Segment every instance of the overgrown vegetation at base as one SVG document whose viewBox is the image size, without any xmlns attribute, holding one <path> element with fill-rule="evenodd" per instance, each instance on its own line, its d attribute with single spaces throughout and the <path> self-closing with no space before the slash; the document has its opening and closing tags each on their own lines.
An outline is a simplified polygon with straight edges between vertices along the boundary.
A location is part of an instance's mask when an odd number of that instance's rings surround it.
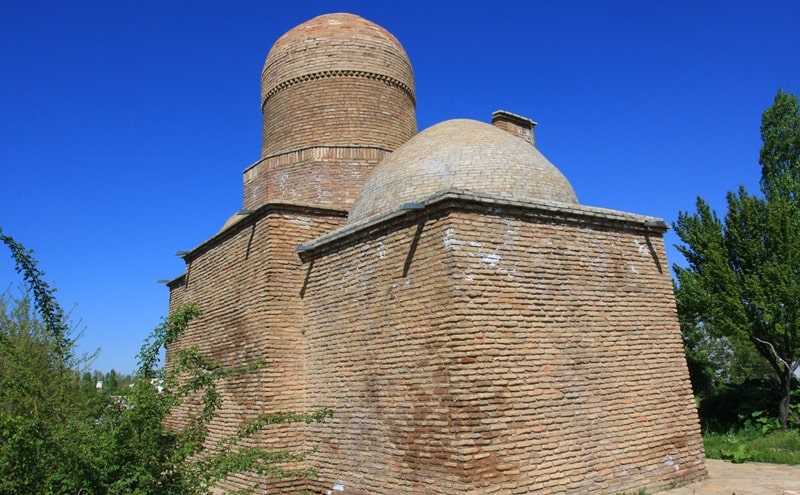
<svg viewBox="0 0 800 495">
<path fill-rule="evenodd" d="M 217 385 L 227 378 L 241 375 L 263 365 L 256 363 L 228 369 L 206 358 L 195 348 L 185 348 L 175 353 L 175 365 L 167 372 L 159 367 L 159 353 L 179 336 L 192 320 L 201 316 L 198 308 L 188 305 L 166 318 L 143 345 L 133 383 L 122 399 L 111 394 L 111 389 L 99 390 L 80 372 L 85 359 L 75 357 L 75 340 L 65 316 L 30 252 L 0 230 L 0 240 L 8 246 L 29 289 L 16 298 L 7 293 L 0 295 L 0 494 L 87 494 L 182 495 L 208 494 L 216 483 L 235 473 L 250 472 L 282 478 L 315 476 L 313 471 L 302 466 L 310 450 L 273 451 L 242 446 L 242 441 L 268 425 L 323 421 L 331 416 L 330 410 L 262 414 L 243 424 L 236 434 L 207 449 L 208 427 L 222 405 Z M 189 396 L 200 398 L 201 408 L 190 415 L 187 426 L 175 431 L 164 426 L 164 419 Z"/>
<path fill-rule="evenodd" d="M 786 464 L 800 464 L 800 390 L 794 391 L 788 419 L 788 429 L 783 429 L 779 418 L 773 406 L 780 396 L 779 384 L 774 380 L 749 380 L 740 384 L 721 387 L 716 394 L 703 398 L 700 403 L 699 412 L 703 429 L 703 438 L 707 457 L 735 462 L 762 462 Z"/>
<path fill-rule="evenodd" d="M 782 427 L 779 417 L 774 405 L 780 398 L 779 385 L 776 380 L 760 379 L 751 379 L 738 384 L 728 384 L 717 388 L 714 394 L 701 397 L 698 410 L 703 431 L 711 433 L 725 433 L 755 426 L 765 433 Z M 800 429 L 800 389 L 796 389 L 792 395 L 792 401 L 787 419 L 787 427 L 793 429 Z"/>
<path fill-rule="evenodd" d="M 706 433 L 703 437 L 706 454 L 709 458 L 726 460 L 737 463 L 746 462 L 759 462 L 783 464 L 800 464 L 800 430 L 774 430 L 764 434 L 760 428 L 754 426 L 726 433 Z"/>
</svg>

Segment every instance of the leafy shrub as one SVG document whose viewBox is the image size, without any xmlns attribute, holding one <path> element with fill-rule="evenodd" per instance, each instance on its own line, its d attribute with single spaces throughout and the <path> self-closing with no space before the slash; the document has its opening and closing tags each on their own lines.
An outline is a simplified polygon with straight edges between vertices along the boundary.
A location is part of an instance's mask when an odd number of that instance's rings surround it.
<svg viewBox="0 0 800 495">
<path fill-rule="evenodd" d="M 775 380 L 748 380 L 740 384 L 728 385 L 717 390 L 716 394 L 702 399 L 698 409 L 701 422 L 704 431 L 722 433 L 743 428 L 755 415 L 763 421 L 769 418 L 778 418 L 778 410 L 772 411 L 780 396 L 779 385 Z"/>
<path fill-rule="evenodd" d="M 800 431 L 776 429 L 764 434 L 760 428 L 751 426 L 734 433 L 733 431 L 724 434 L 714 433 L 705 433 L 704 440 L 706 455 L 710 458 L 726 460 L 737 463 L 746 462 L 762 462 L 784 464 L 800 464 Z"/>
<path fill-rule="evenodd" d="M 208 426 L 222 406 L 216 385 L 227 378 L 241 375 L 263 365 L 258 362 L 228 369 L 202 355 L 196 348 L 184 348 L 175 353 L 175 362 L 168 373 L 159 367 L 159 358 L 164 348 L 176 339 L 191 321 L 201 316 L 198 308 L 188 304 L 163 321 L 143 345 L 134 382 L 123 398 L 110 396 L 109 390 L 98 390 L 80 372 L 72 330 L 54 296 L 55 291 L 44 282 L 30 251 L 0 231 L 0 241 L 10 247 L 18 268 L 30 290 L 17 300 L 0 293 L 0 495 L 30 493 L 45 495 L 68 494 L 194 495 L 211 493 L 215 483 L 235 473 L 251 472 L 274 477 L 313 477 L 314 472 L 299 465 L 311 451 L 270 451 L 262 448 L 242 446 L 242 441 L 268 425 L 302 422 L 320 422 L 332 416 L 330 410 L 262 414 L 245 423 L 235 435 L 214 445 L 207 445 Z M 200 408 L 190 415 L 187 426 L 176 430 L 165 427 L 165 419 L 188 397 L 199 398 Z"/>
</svg>

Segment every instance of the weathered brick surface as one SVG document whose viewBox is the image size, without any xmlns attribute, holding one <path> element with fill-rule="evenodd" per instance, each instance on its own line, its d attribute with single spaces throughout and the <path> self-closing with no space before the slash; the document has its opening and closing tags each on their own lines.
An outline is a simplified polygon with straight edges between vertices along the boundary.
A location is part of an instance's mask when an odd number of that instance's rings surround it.
<svg viewBox="0 0 800 495">
<path fill-rule="evenodd" d="M 635 492 L 644 486 L 652 490 L 704 476 L 703 450 L 682 347 L 660 225 L 651 218 L 578 205 L 568 180 L 533 147 L 532 121 L 506 112 L 495 113 L 495 127 L 467 120 L 445 122 L 416 135 L 412 69 L 399 42 L 381 27 L 350 14 L 331 14 L 302 24 L 277 41 L 266 61 L 262 79 L 264 126 L 262 159 L 244 171 L 244 206 L 255 213 L 234 215 L 219 233 L 186 255 L 186 274 L 170 282 L 170 312 L 191 301 L 205 312 L 166 353 L 169 366 L 177 348 L 193 346 L 227 366 L 263 359 L 268 368 L 222 383 L 223 409 L 211 425 L 210 448 L 257 413 L 330 407 L 335 419 L 323 424 L 270 427 L 244 444 L 303 450 L 317 444 L 321 450 L 307 462 L 321 473 L 318 480 L 275 482 L 244 474 L 227 481 L 226 488 L 242 488 L 258 480 L 264 494 L 308 488 L 316 493 L 385 494 L 567 494 Z M 178 426 L 197 405 L 195 397 L 169 419 Z"/>
<path fill-rule="evenodd" d="M 267 57 L 262 74 L 262 110 L 264 114 L 262 158 L 314 146 L 364 146 L 394 150 L 416 133 L 414 78 L 410 62 L 402 46 L 397 39 L 380 26 L 352 14 L 329 14 L 315 18 L 292 29 L 276 41 Z"/>
<path fill-rule="evenodd" d="M 244 421 L 262 412 L 305 411 L 304 391 L 306 383 L 303 332 L 307 326 L 301 308 L 303 302 L 299 295 L 306 270 L 293 250 L 298 243 L 305 242 L 333 229 L 345 222 L 342 213 L 281 206 L 267 206 L 195 249 L 188 258 L 186 276 L 171 283 L 171 311 L 188 301 L 197 304 L 203 312 L 202 318 L 191 324 L 184 335 L 167 353 L 168 363 L 176 348 L 195 345 L 205 354 L 226 365 L 239 365 L 263 359 L 267 367 L 241 377 L 230 379 L 222 385 L 223 407 L 219 416 L 210 426 L 209 446 L 232 434 Z M 306 447 L 304 425 L 271 427 L 248 442 L 274 448 L 301 448 Z M 197 405 L 191 401 L 173 419 L 173 425 L 181 424 L 183 416 Z M 229 486 L 242 487 L 255 478 L 241 476 Z"/>
<path fill-rule="evenodd" d="M 411 202 L 441 190 L 458 189 L 478 192 L 511 200 L 546 200 L 573 204 L 578 202 L 570 183 L 559 170 L 530 143 L 492 125 L 470 119 L 456 119 L 439 123 L 419 133 L 379 164 L 366 182 L 350 213 L 350 223 L 387 212 L 405 202 Z"/>
<path fill-rule="evenodd" d="M 402 89 L 390 85 L 383 81 L 366 77 L 352 77 L 344 75 L 310 80 L 287 88 L 266 101 L 264 106 L 262 158 L 313 146 L 358 146 L 383 148 L 390 151 L 396 149 L 416 133 L 416 123 L 413 103 Z"/>
<path fill-rule="evenodd" d="M 351 71 L 376 74 L 407 88 L 411 94 L 414 89 L 414 77 L 410 61 L 401 43 L 386 29 L 357 15 L 346 13 L 333 13 L 316 17 L 293 28 L 276 40 L 267 57 L 262 72 L 262 98 L 266 99 L 292 81 L 303 76 L 328 73 L 334 71 Z"/>
<path fill-rule="evenodd" d="M 264 159 L 249 167 L 244 173 L 244 208 L 253 209 L 268 203 L 283 202 L 346 210 L 351 207 L 372 170 L 390 152 L 379 148 L 351 147 L 313 147 Z"/>
<path fill-rule="evenodd" d="M 323 447 L 317 461 L 324 479 L 317 485 L 321 490 L 335 481 L 353 493 L 615 493 L 647 487 L 653 489 L 701 477 L 704 471 L 702 446 L 684 358 L 661 236 L 625 227 L 554 223 L 511 215 L 452 211 L 446 215 L 414 222 L 368 237 L 351 234 L 359 240 L 314 259 L 305 294 L 309 321 L 307 332 L 308 404 L 334 408 L 337 418 L 308 432 Z"/>
<path fill-rule="evenodd" d="M 527 215 L 518 205 L 462 206 L 450 201 L 384 227 L 365 225 L 319 246 L 302 265 L 293 248 L 343 224 L 342 216 L 268 206 L 197 248 L 188 259 L 186 276 L 173 282 L 171 305 L 192 301 L 204 308 L 205 314 L 176 346 L 192 345 L 230 365 L 264 358 L 270 368 L 224 385 L 225 408 L 212 426 L 212 441 L 232 433 L 246 418 L 263 411 L 333 408 L 335 419 L 322 425 L 271 428 L 252 442 L 276 448 L 320 445 L 320 453 L 311 460 L 321 477 L 307 486 L 320 493 L 344 486 L 344 493 L 614 493 L 646 487 L 654 489 L 704 476 L 702 447 L 680 337 L 661 235 L 633 227 L 613 216 L 598 223 L 596 210 L 581 222 L 575 205 L 570 218 Z M 264 481 L 272 492 L 304 486 Z M 242 475 L 227 486 L 241 487 L 255 479 Z"/>
<path fill-rule="evenodd" d="M 492 113 L 492 125 L 514 136 L 519 138 L 532 145 L 535 145 L 535 140 L 534 129 L 537 123 L 527 118 L 503 110 L 499 110 Z"/>
<path fill-rule="evenodd" d="M 267 57 L 262 74 L 262 99 L 263 127 L 261 160 L 247 169 L 244 175 L 244 208 L 252 209 L 268 203 L 283 202 L 349 210 L 371 169 L 386 156 L 416 134 L 414 79 L 410 62 L 400 42 L 382 27 L 353 14 L 329 14 L 315 18 L 292 29 L 276 41 Z"/>
</svg>

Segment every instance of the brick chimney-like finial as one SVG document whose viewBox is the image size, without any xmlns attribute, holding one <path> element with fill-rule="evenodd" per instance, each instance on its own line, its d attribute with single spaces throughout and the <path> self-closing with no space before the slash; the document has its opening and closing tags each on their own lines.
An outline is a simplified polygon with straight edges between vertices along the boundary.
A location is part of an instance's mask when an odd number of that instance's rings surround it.
<svg viewBox="0 0 800 495">
<path fill-rule="evenodd" d="M 535 121 L 503 110 L 499 110 L 492 113 L 492 125 L 509 133 L 524 140 L 530 144 L 535 146 L 534 128 L 538 124 Z"/>
</svg>

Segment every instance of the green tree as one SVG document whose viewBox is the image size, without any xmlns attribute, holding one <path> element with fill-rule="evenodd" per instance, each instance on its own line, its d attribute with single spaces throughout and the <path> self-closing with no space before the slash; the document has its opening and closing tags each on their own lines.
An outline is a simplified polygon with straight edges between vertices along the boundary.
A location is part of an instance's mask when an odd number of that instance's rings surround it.
<svg viewBox="0 0 800 495">
<path fill-rule="evenodd" d="M 0 240 L 10 247 L 18 269 L 30 289 L 17 298 L 0 293 L 0 495 L 24 493 L 51 494 L 92 494 L 183 495 L 210 494 L 218 482 L 235 473 L 254 472 L 273 477 L 303 477 L 315 474 L 300 464 L 311 451 L 303 450 L 270 451 L 259 447 L 244 447 L 242 441 L 268 425 L 322 421 L 331 416 L 330 410 L 261 414 L 244 423 L 236 434 L 215 444 L 207 443 L 208 427 L 223 402 L 216 388 L 220 382 L 260 367 L 260 362 L 228 369 L 205 357 L 194 347 L 178 350 L 169 373 L 159 366 L 161 354 L 201 312 L 191 304 L 174 312 L 160 324 L 141 348 L 138 368 L 124 397 L 112 396 L 109 390 L 97 390 L 94 382 L 104 376 L 100 372 L 88 373 L 75 366 L 82 361 L 75 358 L 75 341 L 65 315 L 55 299 L 53 290 L 44 281 L 31 252 L 0 230 Z M 164 421 L 190 396 L 201 404 L 181 429 L 169 429 Z M 117 374 L 113 369 L 105 376 L 107 383 L 117 384 Z"/>
<path fill-rule="evenodd" d="M 83 459 L 77 446 L 83 438 L 77 432 L 100 414 L 105 406 L 106 401 L 91 388 L 80 382 L 78 370 L 85 361 L 82 357 L 76 357 L 74 331 L 54 296 L 55 291 L 45 282 L 32 253 L 0 230 L 0 241 L 10 248 L 16 267 L 26 284 L 18 298 L 8 291 L 0 297 L 0 493 L 77 493 L 76 478 L 81 475 L 80 463 Z"/>
<path fill-rule="evenodd" d="M 726 337 L 744 373 L 757 373 L 761 365 L 752 358 L 758 355 L 780 381 L 781 397 L 778 411 L 782 426 L 787 429 L 793 376 L 800 363 L 800 109 L 797 96 L 778 91 L 772 106 L 762 116 L 761 134 L 763 145 L 760 156 L 762 196 L 750 195 L 743 187 L 727 194 L 728 210 L 724 220 L 720 220 L 703 199 L 698 197 L 695 214 L 681 212 L 673 227 L 683 243 L 677 247 L 688 261 L 688 267 L 674 266 L 677 279 L 676 297 L 683 327 L 701 330 L 714 338 Z"/>
<path fill-rule="evenodd" d="M 33 295 L 33 300 L 37 313 L 41 317 L 45 330 L 53 344 L 52 356 L 54 363 L 63 368 L 74 364 L 74 341 L 70 337 L 72 331 L 64 311 L 55 298 L 55 290 L 44 281 L 44 273 L 38 267 L 38 263 L 33 256 L 33 252 L 27 249 L 11 237 L 4 234 L 0 227 L 0 239 L 10 250 L 15 263 L 16 272 L 22 275 L 24 281 Z"/>
<path fill-rule="evenodd" d="M 103 388 L 113 395 L 118 393 L 118 379 L 116 371 L 112 369 L 107 373 L 105 375 L 103 381 Z"/>
<path fill-rule="evenodd" d="M 300 422 L 320 422 L 332 416 L 330 411 L 325 409 L 307 413 L 282 412 L 260 414 L 244 423 L 234 435 L 210 446 L 207 441 L 208 426 L 223 403 L 216 384 L 228 378 L 242 375 L 263 366 L 259 361 L 229 369 L 205 357 L 193 346 L 176 351 L 170 371 L 158 367 L 159 358 L 166 346 L 170 345 L 201 312 L 195 305 L 186 305 L 165 319 L 144 344 L 139 355 L 139 365 L 133 385 L 121 407 L 110 408 L 98 427 L 103 448 L 101 456 L 110 468 L 102 473 L 101 493 L 128 493 L 168 495 L 210 494 L 217 483 L 234 473 L 251 472 L 278 478 L 309 477 L 315 474 L 312 469 L 287 467 L 303 461 L 313 451 L 303 450 L 273 451 L 257 447 L 242 447 L 241 442 L 267 426 Z M 191 413 L 185 426 L 177 431 L 166 427 L 165 420 L 188 396 L 199 399 L 199 408 Z"/>
</svg>

